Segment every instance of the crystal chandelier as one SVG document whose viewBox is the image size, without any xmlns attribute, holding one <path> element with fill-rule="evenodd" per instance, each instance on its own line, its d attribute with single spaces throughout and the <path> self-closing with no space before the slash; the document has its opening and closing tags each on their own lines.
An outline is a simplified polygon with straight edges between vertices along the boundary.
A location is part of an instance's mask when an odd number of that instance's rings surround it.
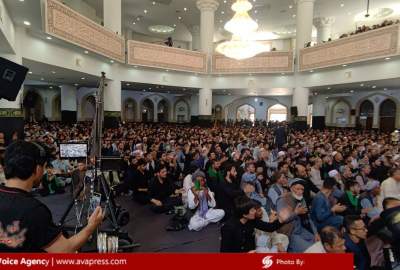
<svg viewBox="0 0 400 270">
<path fill-rule="evenodd" d="M 253 33 L 258 29 L 258 24 L 250 17 L 248 13 L 252 8 L 252 4 L 246 0 L 237 0 L 232 6 L 232 10 L 235 11 L 235 14 L 231 20 L 226 23 L 224 29 L 232 33 L 232 38 L 230 41 L 224 42 L 218 45 L 216 49 L 217 52 L 222 54 L 229 58 L 232 58 L 237 60 L 241 60 L 253 57 L 258 54 L 264 52 L 268 50 L 265 46 L 255 41 L 250 38 Z"/>
</svg>

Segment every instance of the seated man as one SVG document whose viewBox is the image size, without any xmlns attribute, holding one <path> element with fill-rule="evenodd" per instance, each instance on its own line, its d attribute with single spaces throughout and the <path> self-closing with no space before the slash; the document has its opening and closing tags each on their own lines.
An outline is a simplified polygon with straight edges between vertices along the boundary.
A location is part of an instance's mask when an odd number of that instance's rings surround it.
<svg viewBox="0 0 400 270">
<path fill-rule="evenodd" d="M 289 238 L 289 244 L 288 251 L 298 253 L 304 252 L 309 247 L 313 244 L 318 237 L 317 230 L 308 214 L 308 208 L 305 200 L 303 196 L 305 182 L 302 179 L 297 178 L 289 180 L 290 192 L 279 198 L 277 202 L 277 212 L 286 211 L 290 211 L 290 217 L 288 220 L 279 232 L 286 234 Z"/>
<path fill-rule="evenodd" d="M 289 244 L 289 240 L 286 235 L 275 232 L 266 232 L 256 229 L 255 228 L 256 248 L 256 253 L 267 253 L 286 252 Z M 261 205 L 257 205 L 256 208 L 257 212 L 256 213 L 256 219 L 259 219 L 265 222 L 269 222 L 271 220 L 276 216 L 276 212 L 272 210 L 269 215 L 265 209 Z"/>
<path fill-rule="evenodd" d="M 367 212 L 371 210 L 366 208 L 362 209 L 360 202 L 359 193 L 360 195 L 360 186 L 358 182 L 354 181 L 350 181 L 345 183 L 345 194 L 337 201 L 342 205 L 346 206 L 346 210 L 340 213 L 340 214 L 344 216 L 351 215 L 359 215 L 367 213 Z"/>
<path fill-rule="evenodd" d="M 264 222 L 256 218 L 256 212 L 257 203 L 245 196 L 241 196 L 235 199 L 235 216 L 223 225 L 221 229 L 221 245 L 220 252 L 239 253 L 254 251 L 256 247 L 255 243 L 254 230 L 256 228 L 263 231 L 270 232 L 275 231 L 282 226 L 282 222 L 286 220 L 287 216 L 284 210 L 279 217 L 279 218 L 275 215 L 271 217 L 269 223 Z"/>
<path fill-rule="evenodd" d="M 338 230 L 335 227 L 327 226 L 322 229 L 320 233 L 320 239 L 322 240 L 315 243 L 304 252 L 306 253 L 344 253 L 346 248 L 345 247 L 345 241 L 342 237 Z"/>
<path fill-rule="evenodd" d="M 214 195 L 206 185 L 205 175 L 202 171 L 198 170 L 192 176 L 193 181 L 196 185 L 188 191 L 188 207 L 191 209 L 197 209 L 195 213 L 191 218 L 189 222 L 189 230 L 199 231 L 210 223 L 215 223 L 220 221 L 224 216 L 224 210 L 220 209 L 213 209 L 216 205 Z"/>
<path fill-rule="evenodd" d="M 354 259 L 355 267 L 359 270 L 363 270 L 370 269 L 370 256 L 368 250 L 366 246 L 365 241 L 367 237 L 367 229 L 364 222 L 360 216 L 350 215 L 345 217 L 345 221 L 346 231 L 345 236 L 344 234 L 345 242 L 346 252 L 354 254 Z"/>
<path fill-rule="evenodd" d="M 53 172 L 54 169 L 53 169 L 51 165 L 49 165 L 46 169 L 46 174 L 43 175 L 42 180 L 41 189 L 39 189 L 39 192 L 41 196 L 46 196 L 56 194 L 61 194 L 65 192 L 64 187 L 65 187 L 65 183 L 58 178 Z"/>
<path fill-rule="evenodd" d="M 343 217 L 335 215 L 337 213 L 343 212 L 347 207 L 337 204 L 332 207 L 329 198 L 332 194 L 336 185 L 336 180 L 332 178 L 327 178 L 324 182 L 320 192 L 314 197 L 311 210 L 311 217 L 315 224 L 318 230 L 320 230 L 326 226 L 330 226 L 334 227 L 339 230 L 343 224 Z"/>
<path fill-rule="evenodd" d="M 152 205 L 152 209 L 155 213 L 159 213 L 172 212 L 175 206 L 181 205 L 182 203 L 180 196 L 181 191 L 175 188 L 173 184 L 168 180 L 167 175 L 168 171 L 166 166 L 160 165 L 156 170 L 156 175 L 150 187 L 150 201 Z"/>
<path fill-rule="evenodd" d="M 379 181 L 374 180 L 370 180 L 365 186 L 366 192 L 363 193 L 360 197 L 360 202 L 362 209 L 367 209 L 368 211 L 366 214 L 369 220 L 375 219 L 379 217 L 381 210 L 378 206 L 378 201 L 377 197 L 378 197 L 381 191 L 380 190 L 380 185 Z"/>
</svg>

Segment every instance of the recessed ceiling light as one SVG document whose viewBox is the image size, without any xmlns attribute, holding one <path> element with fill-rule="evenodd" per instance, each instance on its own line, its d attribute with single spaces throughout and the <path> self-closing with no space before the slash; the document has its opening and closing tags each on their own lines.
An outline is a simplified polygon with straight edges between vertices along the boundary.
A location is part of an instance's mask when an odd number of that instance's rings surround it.
<svg viewBox="0 0 400 270">
<path fill-rule="evenodd" d="M 378 86 L 375 85 L 373 85 L 372 88 L 374 89 Z"/>
<path fill-rule="evenodd" d="M 86 50 L 85 49 L 84 53 L 87 54 L 90 52 Z"/>
<path fill-rule="evenodd" d="M 144 12 L 146 14 L 149 12 L 145 9 Z"/>
<path fill-rule="evenodd" d="M 24 23 L 23 21 L 24 25 L 29 26 L 32 24 L 28 21 L 24 21 Z"/>
<path fill-rule="evenodd" d="M 81 80 L 85 80 L 85 77 L 82 77 Z"/>
<path fill-rule="evenodd" d="M 45 78 L 41 78 L 42 82 L 44 79 Z"/>
<path fill-rule="evenodd" d="M 347 65 L 345 64 L 343 64 L 342 67 L 347 67 Z"/>
<path fill-rule="evenodd" d="M 56 74 L 56 72 L 55 71 L 51 71 L 52 74 Z"/>
<path fill-rule="evenodd" d="M 227 3 L 227 0 L 222 1 L 225 3 Z"/>
<path fill-rule="evenodd" d="M 186 12 L 188 10 L 185 6 L 183 10 Z"/>
<path fill-rule="evenodd" d="M 46 39 L 51 40 L 52 40 L 52 37 L 48 36 L 47 35 Z"/>
<path fill-rule="evenodd" d="M 296 14 L 293 14 L 292 17 L 295 18 L 296 16 Z"/>
<path fill-rule="evenodd" d="M 327 87 L 328 90 L 332 89 L 330 88 L 332 87 Z"/>
<path fill-rule="evenodd" d="M 135 20 L 140 21 L 140 17 L 136 17 L 138 18 Z"/>
<path fill-rule="evenodd" d="M 137 22 L 133 22 L 133 25 L 137 24 L 135 23 Z"/>
<path fill-rule="evenodd" d="M 385 60 L 390 60 L 391 58 L 390 57 L 386 57 Z"/>
<path fill-rule="evenodd" d="M 110 60 L 110 63 L 114 63 L 114 60 Z"/>
<path fill-rule="evenodd" d="M 258 102 L 258 98 L 255 98 L 254 101 L 257 102 Z"/>
<path fill-rule="evenodd" d="M 51 86 L 48 88 L 53 89 L 53 87 Z"/>
<path fill-rule="evenodd" d="M 20 2 L 24 2 L 24 0 L 19 0 Z"/>
<path fill-rule="evenodd" d="M 27 72 L 30 74 L 33 74 L 33 72 L 31 71 Z"/>
<path fill-rule="evenodd" d="M 177 25 L 175 24 L 172 26 L 177 27 Z"/>
<path fill-rule="evenodd" d="M 363 83 L 359 85 L 362 87 L 365 85 Z"/>
<path fill-rule="evenodd" d="M 223 11 L 221 11 L 221 14 L 225 14 L 225 12 Z"/>
<path fill-rule="evenodd" d="M 182 17 L 180 16 L 178 16 L 178 20 L 182 20 Z"/>
<path fill-rule="evenodd" d="M 342 3 L 341 2 L 340 7 L 344 7 L 344 3 Z"/>
<path fill-rule="evenodd" d="M 311 70 L 310 69 L 310 73 L 313 73 L 315 71 Z"/>
<path fill-rule="evenodd" d="M 289 5 L 289 9 L 292 9 L 293 7 L 293 5 Z"/>
<path fill-rule="evenodd" d="M 385 91 L 389 89 L 385 88 L 383 90 Z"/>
<path fill-rule="evenodd" d="M 255 10 L 254 9 L 254 13 L 257 13 L 259 11 Z"/>
<path fill-rule="evenodd" d="M 78 86 L 80 84 L 75 83 L 74 86 Z"/>
<path fill-rule="evenodd" d="M 152 4 L 155 5 L 156 3 L 157 2 L 153 1 Z"/>
<path fill-rule="evenodd" d="M 127 82 L 126 86 L 130 86 L 132 84 L 128 83 Z"/>
<path fill-rule="evenodd" d="M 144 89 L 141 91 L 146 92 L 146 90 Z"/>
<path fill-rule="evenodd" d="M 354 93 L 354 90 L 350 90 L 350 93 Z"/>
</svg>

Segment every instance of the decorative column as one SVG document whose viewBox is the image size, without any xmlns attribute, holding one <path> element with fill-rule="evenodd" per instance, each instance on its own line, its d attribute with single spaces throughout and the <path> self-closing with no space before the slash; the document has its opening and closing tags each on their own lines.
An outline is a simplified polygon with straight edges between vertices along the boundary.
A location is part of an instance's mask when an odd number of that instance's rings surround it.
<svg viewBox="0 0 400 270">
<path fill-rule="evenodd" d="M 103 6 L 104 14 L 103 12 L 104 27 L 105 27 L 117 34 L 122 35 L 121 31 L 122 15 L 121 16 L 122 9 L 121 0 L 103 0 Z"/>
<path fill-rule="evenodd" d="M 104 126 L 107 128 L 111 128 L 118 127 L 119 123 L 121 120 L 121 110 L 122 104 L 121 106 L 122 101 L 121 92 L 122 92 L 121 87 L 121 80 L 114 80 L 112 81 L 110 80 L 106 83 L 107 85 L 104 90 Z"/>
<path fill-rule="evenodd" d="M 200 26 L 198 25 L 193 25 L 190 29 L 190 31 L 192 35 L 192 50 L 195 51 L 200 51 L 201 49 L 201 43 L 200 30 Z"/>
<path fill-rule="evenodd" d="M 323 43 L 321 42 L 328 41 L 332 36 L 332 26 L 335 22 L 335 17 L 320 17 L 314 19 L 314 24 L 317 29 L 317 40 L 318 44 Z"/>
<path fill-rule="evenodd" d="M 328 105 L 327 102 L 326 96 L 320 95 L 314 95 L 312 98 L 313 109 L 312 116 L 312 124 L 313 122 L 312 128 L 315 129 L 324 129 L 326 125 L 326 121 L 325 119 L 329 116 L 326 114 L 329 114 L 327 110 Z"/>
<path fill-rule="evenodd" d="M 64 123 L 75 123 L 77 120 L 77 89 L 75 86 L 67 85 L 62 85 L 60 86 L 61 92 L 61 121 Z"/>
<path fill-rule="evenodd" d="M 291 120 L 295 123 L 296 127 L 300 129 L 306 128 L 307 124 L 308 107 L 309 99 L 309 89 L 302 86 L 303 82 L 302 81 L 301 76 L 298 72 L 299 55 L 300 49 L 304 48 L 305 44 L 311 41 L 312 36 L 313 14 L 314 4 L 315 0 L 297 0 L 297 12 L 296 23 L 297 27 L 296 34 L 296 73 L 295 77 L 296 81 L 296 86 L 293 93 L 293 97 L 292 101 L 293 107 L 297 107 L 297 116 L 294 115 Z"/>
<path fill-rule="evenodd" d="M 213 39 L 214 35 L 214 17 L 215 12 L 218 8 L 219 4 L 217 0 L 198 0 L 196 3 L 198 8 L 201 12 L 200 27 L 201 51 L 208 54 L 208 66 L 210 66 L 211 61 L 211 57 L 213 53 L 214 47 Z M 199 120 L 203 122 L 207 122 L 211 121 L 212 115 L 212 90 L 210 87 L 210 77 L 204 79 L 204 87 L 199 90 Z"/>
</svg>

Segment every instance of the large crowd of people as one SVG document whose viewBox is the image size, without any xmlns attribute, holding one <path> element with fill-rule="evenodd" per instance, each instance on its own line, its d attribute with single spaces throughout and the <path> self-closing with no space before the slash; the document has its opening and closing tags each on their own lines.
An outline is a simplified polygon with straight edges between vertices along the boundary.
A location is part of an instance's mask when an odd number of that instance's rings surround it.
<svg viewBox="0 0 400 270">
<path fill-rule="evenodd" d="M 366 269 L 384 267 L 383 248 L 400 235 L 390 235 L 386 229 L 386 237 L 381 237 L 385 228 L 383 218 L 400 208 L 400 156 L 398 142 L 393 140 L 390 134 L 370 130 L 338 129 L 315 130 L 309 129 L 301 131 L 290 129 L 287 123 L 243 122 L 205 127 L 190 125 L 138 123 L 123 123 L 118 128 L 104 129 L 102 152 L 104 156 L 120 157 L 123 162 L 120 171 L 115 175 L 119 179 L 118 192 L 130 196 L 133 200 L 157 213 L 174 214 L 179 207 L 186 210 L 185 218 L 170 223 L 169 230 L 181 230 L 187 228 L 194 231 L 202 230 L 211 223 L 219 223 L 221 227 L 221 252 L 353 252 L 357 269 Z M 40 195 L 44 196 L 64 192 L 64 186 L 71 184 L 75 189 L 83 179 L 88 165 L 82 159 L 75 162 L 60 159 L 58 143 L 75 141 L 88 141 L 92 129 L 88 122 L 68 126 L 60 123 L 30 123 L 25 126 L 25 140 L 38 142 L 47 147 L 54 157 L 43 178 Z"/>
</svg>

